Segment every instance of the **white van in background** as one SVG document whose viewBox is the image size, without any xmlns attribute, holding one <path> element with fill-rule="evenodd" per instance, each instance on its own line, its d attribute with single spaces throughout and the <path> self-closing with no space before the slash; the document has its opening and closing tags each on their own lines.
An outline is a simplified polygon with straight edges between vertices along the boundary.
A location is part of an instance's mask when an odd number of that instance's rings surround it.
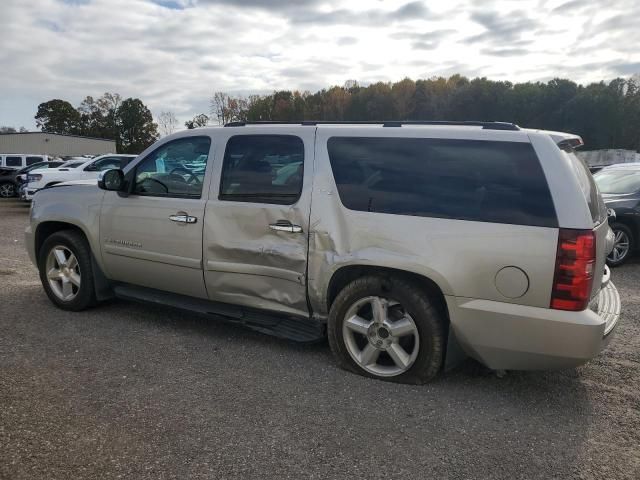
<svg viewBox="0 0 640 480">
<path fill-rule="evenodd" d="M 19 169 L 26 167 L 39 162 L 44 162 L 48 161 L 53 158 L 47 155 L 37 154 L 0 154 L 0 167 L 7 167 Z"/>
</svg>

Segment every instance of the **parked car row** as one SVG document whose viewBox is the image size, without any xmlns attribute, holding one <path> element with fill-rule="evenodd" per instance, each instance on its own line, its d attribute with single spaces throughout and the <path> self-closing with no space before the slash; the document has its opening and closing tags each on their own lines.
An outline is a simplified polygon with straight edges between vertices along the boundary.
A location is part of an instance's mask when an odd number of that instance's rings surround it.
<svg viewBox="0 0 640 480">
<path fill-rule="evenodd" d="M 115 168 L 123 168 L 136 155 L 107 154 L 95 158 L 85 157 L 72 157 L 64 161 L 51 159 L 44 155 L 36 156 L 1 155 L 0 160 L 4 166 L 0 166 L 0 196 L 5 198 L 18 196 L 22 199 L 30 201 L 37 190 L 63 182 L 82 180 L 96 180 L 100 171 Z M 18 165 L 17 158 L 21 158 L 21 169 L 11 165 Z M 36 158 L 40 159 L 40 162 L 31 162 Z"/>
</svg>

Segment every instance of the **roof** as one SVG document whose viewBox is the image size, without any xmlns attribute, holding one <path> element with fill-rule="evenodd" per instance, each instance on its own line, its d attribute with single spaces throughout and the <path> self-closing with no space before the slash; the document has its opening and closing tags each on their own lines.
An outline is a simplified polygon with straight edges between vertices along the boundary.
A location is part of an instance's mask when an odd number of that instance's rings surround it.
<svg viewBox="0 0 640 480">
<path fill-rule="evenodd" d="M 69 137 L 81 138 L 91 140 L 105 141 L 114 143 L 115 139 L 110 139 L 94 137 L 90 137 L 86 136 L 70 134 L 64 134 L 49 132 L 4 132 L 0 134 L 0 136 L 5 135 L 31 135 L 35 134 L 44 135 L 56 136 Z"/>
</svg>

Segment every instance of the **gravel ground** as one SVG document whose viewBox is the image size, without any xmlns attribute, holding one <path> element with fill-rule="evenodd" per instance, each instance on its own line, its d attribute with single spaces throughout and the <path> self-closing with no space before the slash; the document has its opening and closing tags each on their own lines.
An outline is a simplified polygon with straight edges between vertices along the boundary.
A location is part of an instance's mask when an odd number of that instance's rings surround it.
<svg viewBox="0 0 640 480">
<path fill-rule="evenodd" d="M 15 201 L 0 201 L 0 282 L 0 479 L 158 478 L 470 478 L 580 478 L 589 479 L 640 478 L 640 260 L 614 271 L 613 277 L 623 300 L 623 317 L 610 347 L 592 362 L 580 368 L 558 372 L 510 372 L 500 379 L 470 361 L 428 386 L 398 385 L 362 378 L 336 368 L 327 345 L 300 346 L 222 323 L 195 318 L 180 312 L 118 301 L 81 313 L 66 313 L 50 305 L 24 249 L 23 232 L 28 220 L 28 208 Z"/>
</svg>

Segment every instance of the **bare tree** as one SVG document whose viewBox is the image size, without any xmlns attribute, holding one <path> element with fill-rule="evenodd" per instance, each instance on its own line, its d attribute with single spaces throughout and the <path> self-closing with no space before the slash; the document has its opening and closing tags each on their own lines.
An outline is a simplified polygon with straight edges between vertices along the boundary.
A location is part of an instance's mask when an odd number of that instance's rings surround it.
<svg viewBox="0 0 640 480">
<path fill-rule="evenodd" d="M 178 121 L 174 113 L 170 111 L 162 111 L 158 118 L 158 123 L 159 131 L 161 136 L 165 136 L 169 135 L 173 133 L 177 130 L 178 126 Z"/>
<path fill-rule="evenodd" d="M 241 118 L 247 105 L 247 100 L 240 97 L 238 98 L 234 98 L 223 92 L 214 92 L 214 93 L 210 101 L 210 109 L 211 117 L 216 118 L 219 124 L 223 124 L 234 121 L 241 120 Z"/>
<path fill-rule="evenodd" d="M 229 95 L 223 92 L 217 91 L 213 95 L 210 101 L 210 109 L 211 117 L 216 118 L 219 124 L 224 124 L 228 122 L 228 103 L 230 98 Z"/>
</svg>

